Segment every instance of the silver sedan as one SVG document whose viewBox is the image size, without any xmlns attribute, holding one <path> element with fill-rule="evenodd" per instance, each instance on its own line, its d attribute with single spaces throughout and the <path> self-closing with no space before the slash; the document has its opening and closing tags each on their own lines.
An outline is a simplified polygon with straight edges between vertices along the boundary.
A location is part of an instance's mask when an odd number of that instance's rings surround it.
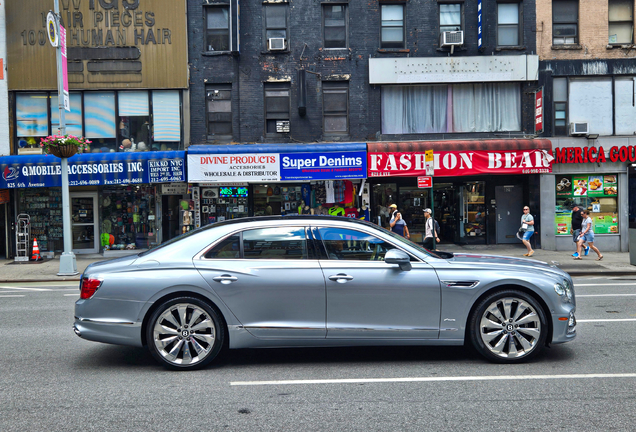
<svg viewBox="0 0 636 432">
<path fill-rule="evenodd" d="M 568 342 L 576 337 L 575 302 L 572 278 L 560 269 L 538 261 L 500 256 L 434 253 L 371 223 L 340 217 L 312 216 L 288 216 L 238 219 L 205 226 L 140 254 L 91 264 L 82 275 L 80 299 L 75 304 L 74 332 L 83 339 L 120 345 L 146 346 L 160 363 L 172 369 L 195 369 L 210 363 L 223 348 L 427 345 L 470 345 L 488 360 L 503 363 L 521 362 L 538 355 L 545 345 Z"/>
</svg>

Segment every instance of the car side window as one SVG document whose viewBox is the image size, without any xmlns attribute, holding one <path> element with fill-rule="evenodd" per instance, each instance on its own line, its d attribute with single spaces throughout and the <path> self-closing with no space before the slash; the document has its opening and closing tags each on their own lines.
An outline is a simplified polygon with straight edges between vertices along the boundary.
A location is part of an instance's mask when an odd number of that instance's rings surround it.
<svg viewBox="0 0 636 432">
<path fill-rule="evenodd" d="M 243 251 L 245 259 L 275 259 L 279 260 L 288 259 L 308 259 L 307 241 L 304 227 L 282 227 L 278 228 L 268 228 L 248 230 L 243 232 Z"/>
<path fill-rule="evenodd" d="M 204 257 L 207 259 L 225 259 L 240 258 L 240 234 L 235 234 L 224 239 L 207 252 Z"/>
<path fill-rule="evenodd" d="M 318 229 L 321 238 L 327 252 L 328 259 L 333 260 L 375 261 L 383 261 L 385 255 L 388 250 L 396 248 L 393 244 L 388 243 L 372 235 L 362 232 L 350 229 L 322 227 Z"/>
</svg>

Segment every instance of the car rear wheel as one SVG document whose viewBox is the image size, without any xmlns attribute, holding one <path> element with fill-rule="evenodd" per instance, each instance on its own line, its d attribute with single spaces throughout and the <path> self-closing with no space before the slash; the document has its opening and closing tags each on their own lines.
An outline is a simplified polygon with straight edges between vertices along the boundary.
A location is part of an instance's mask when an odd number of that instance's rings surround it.
<svg viewBox="0 0 636 432">
<path fill-rule="evenodd" d="M 181 297 L 166 301 L 156 309 L 149 320 L 146 332 L 149 350 L 156 359 L 165 366 L 171 369 L 184 370 L 200 368 L 211 362 L 217 355 L 223 346 L 224 328 L 218 315 L 209 304 L 199 299 L 188 297 Z"/>
<path fill-rule="evenodd" d="M 491 361 L 502 363 L 513 363 L 525 361 L 537 355 L 545 346 L 548 330 L 548 326 L 545 313 L 540 305 L 532 296 L 516 290 L 503 290 L 493 293 L 482 300 L 476 308 L 470 320 L 470 339 L 472 344 L 479 353 Z"/>
</svg>

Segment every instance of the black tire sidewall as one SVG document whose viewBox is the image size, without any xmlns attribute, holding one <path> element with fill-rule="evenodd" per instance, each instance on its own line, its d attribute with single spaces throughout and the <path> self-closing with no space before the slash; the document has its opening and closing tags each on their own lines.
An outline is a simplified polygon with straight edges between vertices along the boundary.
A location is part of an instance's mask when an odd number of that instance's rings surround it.
<svg viewBox="0 0 636 432">
<path fill-rule="evenodd" d="M 154 310 L 148 322 L 146 329 L 146 339 L 148 349 L 152 355 L 159 363 L 168 368 L 174 370 L 193 370 L 201 368 L 209 364 L 218 355 L 224 344 L 225 330 L 223 323 L 215 309 L 208 303 L 195 297 L 177 297 L 164 302 Z M 159 352 L 154 343 L 154 327 L 158 318 L 169 308 L 180 303 L 191 304 L 200 307 L 205 310 L 214 324 L 215 328 L 215 341 L 211 351 L 205 359 L 193 365 L 182 365 L 174 364 L 166 360 Z"/>
<path fill-rule="evenodd" d="M 474 310 L 469 322 L 469 336 L 472 347 L 481 355 L 492 362 L 501 363 L 521 363 L 530 360 L 539 354 L 543 349 L 545 345 L 549 329 L 546 314 L 540 303 L 532 296 L 524 292 L 511 289 L 507 289 L 494 292 L 483 299 Z M 485 345 L 480 335 L 480 322 L 485 309 L 495 301 L 504 297 L 511 297 L 518 298 L 527 302 L 535 309 L 539 318 L 541 325 L 541 333 L 534 349 L 528 354 L 520 358 L 502 358 L 492 353 Z"/>
</svg>

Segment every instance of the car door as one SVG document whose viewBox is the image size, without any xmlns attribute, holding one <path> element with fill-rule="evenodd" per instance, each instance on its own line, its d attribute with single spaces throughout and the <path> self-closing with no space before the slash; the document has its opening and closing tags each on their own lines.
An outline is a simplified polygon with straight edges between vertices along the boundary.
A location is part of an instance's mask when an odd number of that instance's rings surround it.
<svg viewBox="0 0 636 432">
<path fill-rule="evenodd" d="M 308 242 L 305 226 L 279 226 L 248 229 L 230 236 L 219 242 L 200 259 L 195 260 L 195 265 L 212 289 L 216 291 L 248 332 L 261 338 L 326 338 L 325 320 L 326 310 L 324 277 L 313 250 L 313 243 Z"/>
<path fill-rule="evenodd" d="M 348 228 L 318 227 L 311 231 L 324 249 L 320 265 L 325 277 L 327 297 L 327 338 L 377 339 L 381 338 L 402 339 L 410 338 L 430 339 L 438 337 L 440 323 L 440 284 L 435 271 L 428 263 L 412 260 L 412 270 L 404 271 L 397 265 L 386 264 L 383 260 L 385 252 L 398 246 L 365 232 Z"/>
</svg>

